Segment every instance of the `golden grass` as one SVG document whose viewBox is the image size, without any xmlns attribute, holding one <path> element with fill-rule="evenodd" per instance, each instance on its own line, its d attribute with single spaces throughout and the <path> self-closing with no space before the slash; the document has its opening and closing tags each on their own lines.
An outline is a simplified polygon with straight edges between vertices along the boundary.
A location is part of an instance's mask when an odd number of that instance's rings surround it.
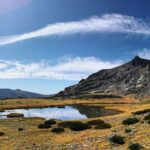
<svg viewBox="0 0 150 150">
<path fill-rule="evenodd" d="M 102 150 L 105 149 L 120 150 L 120 149 L 124 150 L 128 150 L 128 145 L 132 142 L 137 142 L 143 145 L 146 150 L 150 150 L 150 141 L 149 143 L 150 135 L 150 125 L 146 123 L 142 124 L 143 123 L 138 123 L 134 125 L 127 127 L 122 124 L 122 120 L 128 117 L 130 117 L 132 112 L 145 109 L 150 108 L 150 104 L 139 104 L 131 99 L 118 99 L 88 100 L 59 100 L 33 99 L 16 99 L 12 100 L 8 100 L 0 101 L 0 110 L 3 109 L 38 107 L 59 106 L 63 105 L 80 104 L 85 104 L 99 106 L 103 106 L 107 109 L 113 109 L 123 111 L 124 113 L 119 114 L 112 116 L 101 117 L 104 121 L 113 124 L 111 129 L 100 130 L 92 129 L 86 130 L 79 132 L 70 131 L 69 129 L 65 129 L 65 132 L 61 134 L 57 134 L 51 133 L 51 129 L 38 129 L 37 125 L 44 122 L 44 119 L 40 118 L 32 118 L 16 119 L 12 119 L 0 120 L 0 131 L 4 131 L 6 135 L 0 137 L 0 150 L 13 150 L 18 148 L 20 150 L 33 150 L 40 149 L 45 150 L 49 149 L 54 150 L 58 149 L 63 150 L 69 149 L 69 150 L 77 148 L 79 150 L 85 150 L 98 149 Z M 121 146 L 112 145 L 109 141 L 109 137 L 115 133 L 120 134 L 126 137 L 126 143 Z M 128 134 L 123 131 L 127 128 L 131 128 L 134 131 L 133 134 Z M 18 128 L 24 128 L 24 131 L 18 131 Z M 87 122 L 87 121 L 92 119 L 84 119 L 83 122 Z M 142 120 L 142 117 L 139 118 Z M 99 118 L 92 118 L 97 119 Z"/>
</svg>

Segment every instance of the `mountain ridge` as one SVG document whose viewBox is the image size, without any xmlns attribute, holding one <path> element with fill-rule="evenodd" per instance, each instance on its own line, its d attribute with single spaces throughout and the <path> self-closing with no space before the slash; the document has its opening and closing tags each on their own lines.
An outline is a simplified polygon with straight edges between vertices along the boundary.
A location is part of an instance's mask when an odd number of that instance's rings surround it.
<svg viewBox="0 0 150 150">
<path fill-rule="evenodd" d="M 50 97 L 47 95 L 45 95 L 32 92 L 25 91 L 18 89 L 14 90 L 6 88 L 2 89 L 0 89 L 0 99 L 16 98 L 43 98 Z"/>
<path fill-rule="evenodd" d="M 78 97 L 90 95 L 98 95 L 102 97 L 105 96 L 116 96 L 123 97 L 128 96 L 136 98 L 141 98 L 150 97 L 150 60 L 141 58 L 137 55 L 135 58 L 128 62 L 124 64 L 114 68 L 110 69 L 104 69 L 97 72 L 91 75 L 87 78 L 86 79 L 82 79 L 78 84 L 65 88 L 64 91 L 62 91 L 55 95 L 57 97 L 69 98 L 74 97 Z"/>
</svg>

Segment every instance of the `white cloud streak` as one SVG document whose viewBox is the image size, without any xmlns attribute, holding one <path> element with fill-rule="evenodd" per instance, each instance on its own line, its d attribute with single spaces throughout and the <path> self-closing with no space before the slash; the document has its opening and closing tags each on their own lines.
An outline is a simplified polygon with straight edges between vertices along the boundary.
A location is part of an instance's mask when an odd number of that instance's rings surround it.
<svg viewBox="0 0 150 150">
<path fill-rule="evenodd" d="M 83 78 L 85 78 L 89 75 L 102 69 L 105 69 L 112 68 L 121 64 L 121 61 L 117 61 L 113 62 L 109 61 L 103 61 L 94 57 L 88 57 L 80 58 L 82 57 L 77 57 L 75 58 L 69 58 L 64 61 L 60 61 L 54 65 L 49 63 L 45 61 L 43 61 L 36 63 L 30 63 L 26 64 L 16 61 L 12 61 L 0 60 L 0 79 L 6 79 L 25 78 L 39 78 L 57 80 L 72 80 L 77 81 Z"/>
<path fill-rule="evenodd" d="M 138 53 L 138 54 L 141 58 L 150 59 L 150 49 L 145 49 L 147 48 L 144 49 Z"/>
<path fill-rule="evenodd" d="M 35 38 L 45 37 L 58 36 L 70 35 L 80 33 L 125 33 L 135 35 L 145 35 L 149 36 L 150 34 L 150 26 L 149 22 L 147 22 L 141 19 L 130 16 L 118 14 L 106 14 L 104 15 L 99 17 L 97 16 L 92 17 L 88 19 L 77 21 L 68 22 L 64 22 L 52 24 L 47 25 L 47 26 L 40 29 L 36 30 L 32 32 L 24 33 L 24 34 L 8 36 L 4 37 L 0 37 L 0 45 L 4 45 L 14 43 L 21 41 L 27 40 Z"/>
</svg>

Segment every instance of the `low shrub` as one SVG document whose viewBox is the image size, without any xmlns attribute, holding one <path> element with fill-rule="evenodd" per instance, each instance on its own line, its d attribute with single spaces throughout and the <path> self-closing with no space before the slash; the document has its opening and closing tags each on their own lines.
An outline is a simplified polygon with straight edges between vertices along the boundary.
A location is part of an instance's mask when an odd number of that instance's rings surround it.
<svg viewBox="0 0 150 150">
<path fill-rule="evenodd" d="M 57 123 L 55 119 L 49 119 L 51 120 L 47 120 L 43 123 L 46 124 L 52 125 Z"/>
<path fill-rule="evenodd" d="M 0 136 L 2 136 L 6 134 L 4 132 L 0 132 Z"/>
<path fill-rule="evenodd" d="M 7 118 L 23 118 L 24 116 L 24 114 L 18 113 L 11 113 L 7 115 Z"/>
<path fill-rule="evenodd" d="M 145 109 L 143 110 L 134 112 L 133 114 L 136 115 L 140 115 L 150 112 L 150 109 Z"/>
<path fill-rule="evenodd" d="M 137 123 L 140 121 L 138 118 L 134 117 L 135 118 L 128 118 L 124 120 L 123 120 L 122 124 L 127 125 L 129 125 Z"/>
<path fill-rule="evenodd" d="M 65 128 L 69 128 L 73 131 L 80 131 L 85 130 L 91 128 L 91 127 L 88 123 L 84 123 L 77 121 L 64 121 L 59 123 L 58 124 L 58 125 Z"/>
<path fill-rule="evenodd" d="M 91 128 L 91 126 L 90 126 L 86 123 L 78 122 L 74 122 L 69 128 L 73 131 L 80 131 L 85 130 Z"/>
<path fill-rule="evenodd" d="M 95 120 L 91 120 L 87 122 L 89 125 L 97 125 L 105 123 L 103 120 L 97 119 Z"/>
<path fill-rule="evenodd" d="M 139 150 L 143 148 L 143 146 L 142 146 L 138 143 L 134 143 L 130 145 L 129 144 L 129 148 L 128 146 L 129 150 Z"/>
<path fill-rule="evenodd" d="M 132 132 L 132 130 L 130 129 L 125 129 L 125 132 L 128 133 Z"/>
<path fill-rule="evenodd" d="M 150 120 L 150 114 L 149 114 L 145 116 L 144 119 L 145 120 Z"/>
<path fill-rule="evenodd" d="M 23 131 L 25 129 L 21 128 L 18 128 L 18 131 Z"/>
<path fill-rule="evenodd" d="M 150 120 L 148 120 L 147 123 L 150 124 Z"/>
<path fill-rule="evenodd" d="M 75 123 L 72 121 L 61 121 L 63 122 L 59 122 L 58 125 L 65 128 L 68 128 L 73 124 Z"/>
<path fill-rule="evenodd" d="M 107 123 L 104 123 L 97 125 L 93 128 L 98 129 L 107 129 L 111 128 L 111 124 Z"/>
<path fill-rule="evenodd" d="M 55 133 L 59 133 L 57 134 L 64 132 L 65 131 L 64 128 L 60 127 L 55 127 L 57 128 L 53 128 L 52 127 L 51 132 Z"/>
<path fill-rule="evenodd" d="M 110 142 L 114 143 L 115 144 L 125 144 L 125 140 L 123 139 L 126 139 L 122 136 L 118 135 L 115 135 L 110 138 Z"/>
<path fill-rule="evenodd" d="M 40 129 L 44 129 L 51 128 L 51 125 L 47 124 L 39 124 L 38 127 Z"/>
</svg>

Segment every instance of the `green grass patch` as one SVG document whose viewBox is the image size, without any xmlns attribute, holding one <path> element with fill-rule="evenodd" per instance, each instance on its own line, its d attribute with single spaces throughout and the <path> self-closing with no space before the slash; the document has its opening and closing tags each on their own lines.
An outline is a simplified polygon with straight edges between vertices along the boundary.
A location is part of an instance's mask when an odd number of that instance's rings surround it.
<svg viewBox="0 0 150 150">
<path fill-rule="evenodd" d="M 52 127 L 51 132 L 59 134 L 65 131 L 64 128 L 60 127 L 56 127 L 54 128 L 53 129 Z"/>
<path fill-rule="evenodd" d="M 104 123 L 97 125 L 93 128 L 98 129 L 110 129 L 112 127 L 111 124 L 107 123 Z"/>
<path fill-rule="evenodd" d="M 4 132 L 0 132 L 0 136 L 4 136 L 6 134 Z"/>
<path fill-rule="evenodd" d="M 150 109 L 145 109 L 143 110 L 134 112 L 133 115 L 140 115 L 150 112 Z"/>
<path fill-rule="evenodd" d="M 43 123 L 46 124 L 52 125 L 57 123 L 55 119 L 49 119 L 51 120 L 47 120 Z"/>
<path fill-rule="evenodd" d="M 122 124 L 127 125 L 131 125 L 139 122 L 140 120 L 138 118 L 134 117 L 132 118 L 128 118 L 124 120 L 123 120 Z"/>
<path fill-rule="evenodd" d="M 129 150 L 140 150 L 144 147 L 138 143 L 134 143 L 130 145 L 129 145 L 128 149 L 129 147 Z"/>
<path fill-rule="evenodd" d="M 71 129 L 73 131 L 80 131 L 85 130 L 91 128 L 91 127 L 88 123 L 84 123 L 79 121 L 64 121 L 57 124 L 62 127 Z"/>
<path fill-rule="evenodd" d="M 38 127 L 40 129 L 46 129 L 51 128 L 51 125 L 47 124 L 39 124 Z"/>
<path fill-rule="evenodd" d="M 125 138 L 122 136 L 118 135 L 114 135 L 110 138 L 110 142 L 111 142 L 115 144 L 121 144 L 119 145 L 125 144 Z"/>
<path fill-rule="evenodd" d="M 105 123 L 103 120 L 97 119 L 95 120 L 91 120 L 87 122 L 89 125 L 97 125 Z"/>
<path fill-rule="evenodd" d="M 132 129 L 128 129 L 130 128 L 124 130 L 126 131 L 124 132 L 128 133 L 132 132 Z"/>
</svg>

